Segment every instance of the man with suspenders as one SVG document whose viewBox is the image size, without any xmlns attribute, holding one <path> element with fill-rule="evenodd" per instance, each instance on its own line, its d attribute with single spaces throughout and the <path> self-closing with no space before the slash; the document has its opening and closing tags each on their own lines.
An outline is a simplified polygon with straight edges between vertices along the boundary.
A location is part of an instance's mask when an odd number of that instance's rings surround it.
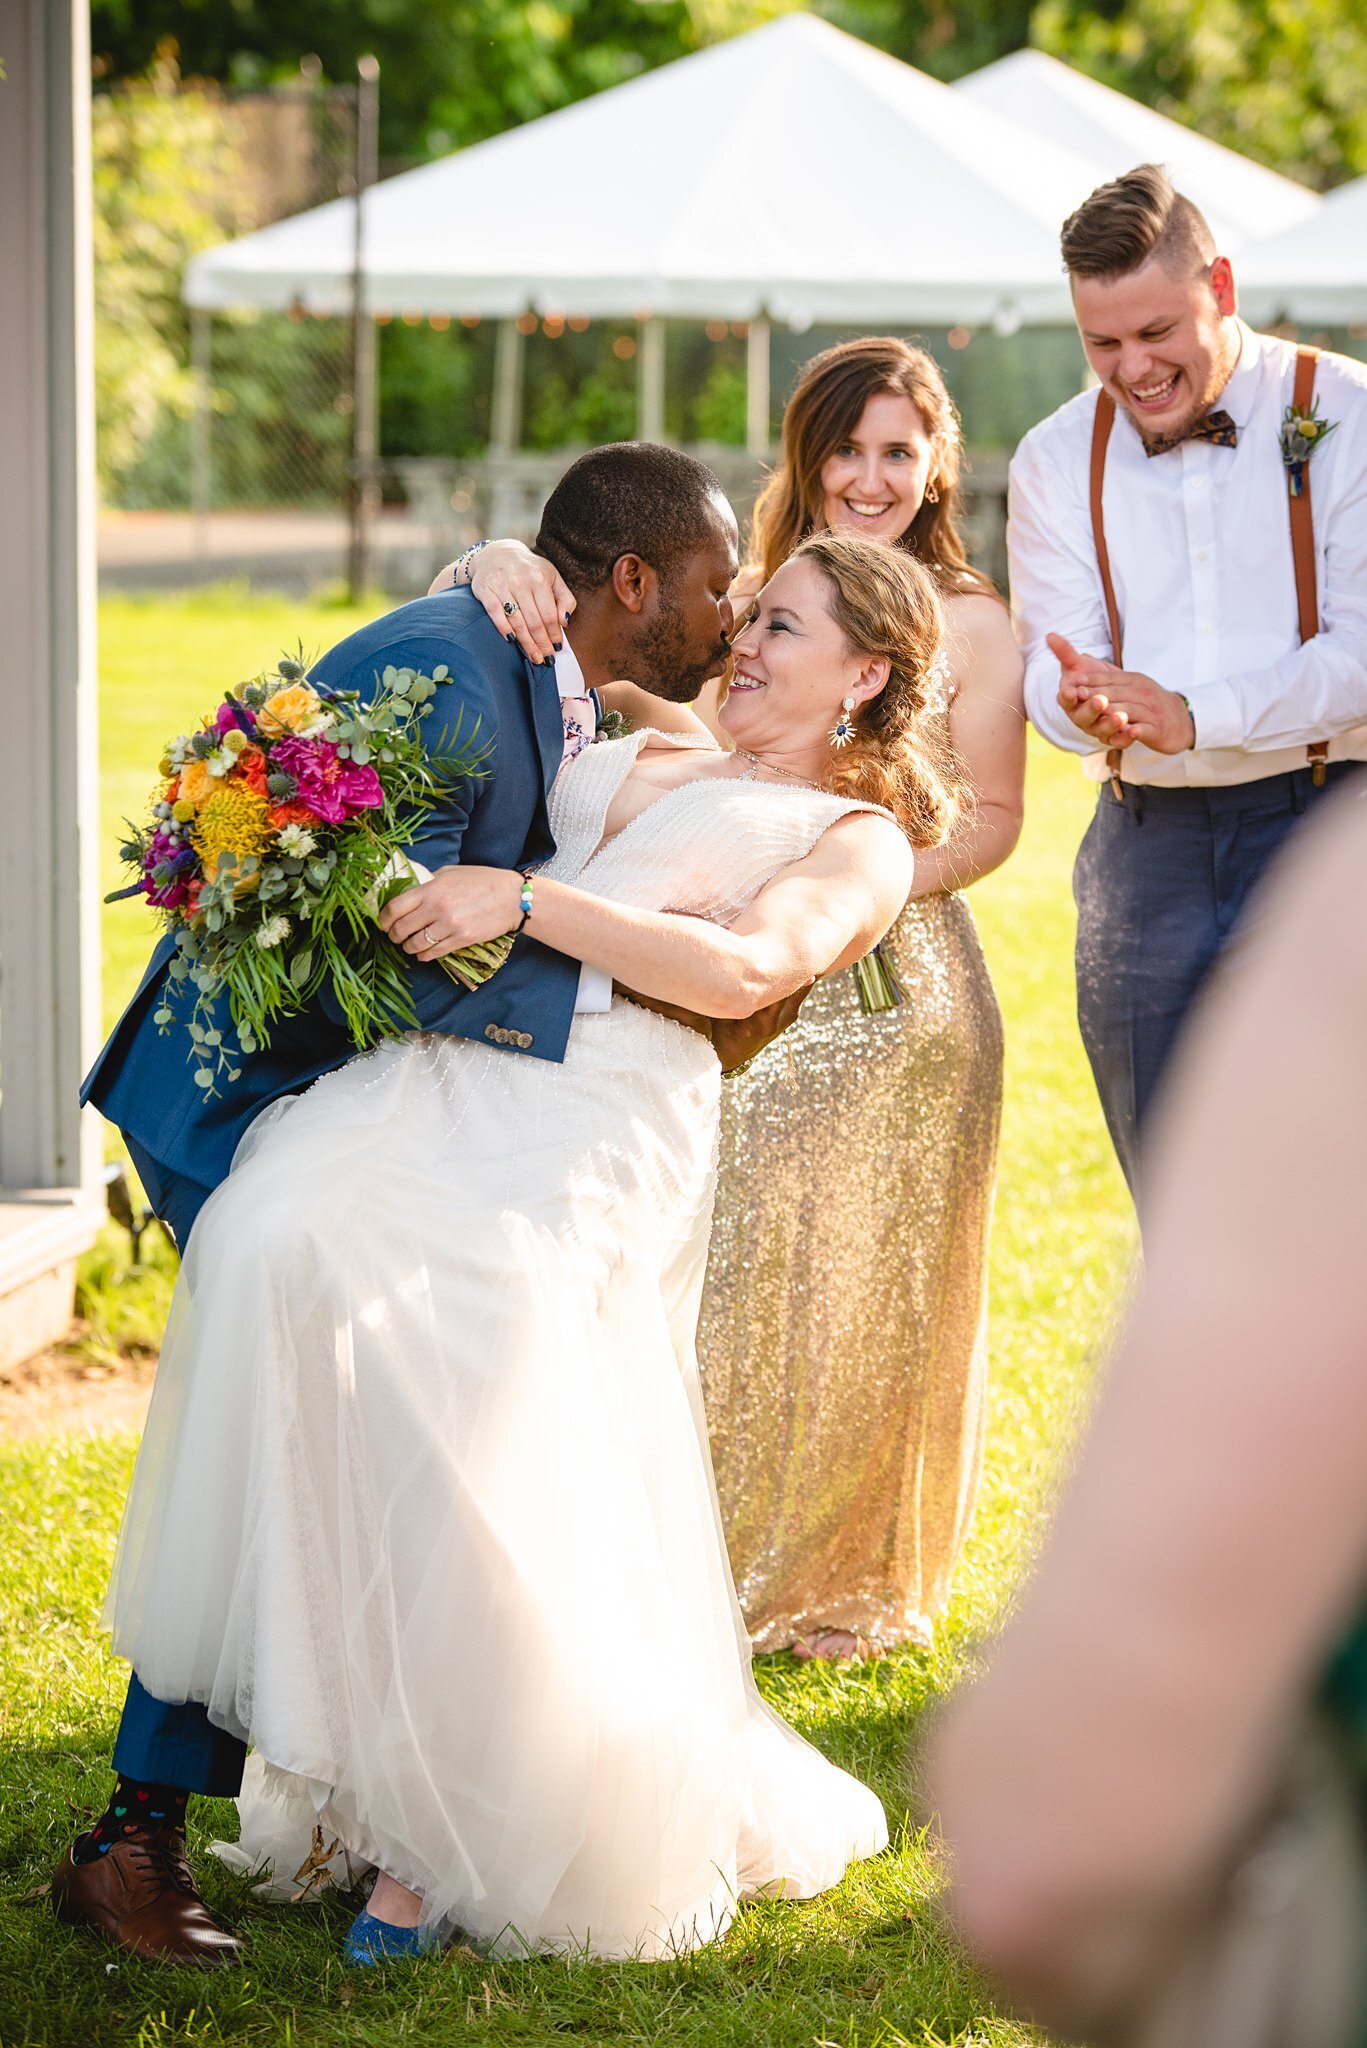
<svg viewBox="0 0 1367 2048">
<path fill-rule="evenodd" d="M 1238 317 L 1234 275 L 1199 211 L 1153 166 L 1142 166 L 1094 193 L 1065 224 L 1061 241 L 1083 347 L 1100 386 L 1070 401 L 1026 435 L 1012 462 L 1008 535 L 1012 598 L 1027 661 L 1026 702 L 1033 725 L 1053 743 L 1080 754 L 1101 790 L 1076 870 L 1078 1018 L 1113 1141 L 1132 1190 L 1138 1190 L 1145 1123 L 1171 1052 L 1200 986 L 1234 931 L 1249 895 L 1288 832 L 1367 762 L 1367 365 L 1254 333 Z"/>
</svg>

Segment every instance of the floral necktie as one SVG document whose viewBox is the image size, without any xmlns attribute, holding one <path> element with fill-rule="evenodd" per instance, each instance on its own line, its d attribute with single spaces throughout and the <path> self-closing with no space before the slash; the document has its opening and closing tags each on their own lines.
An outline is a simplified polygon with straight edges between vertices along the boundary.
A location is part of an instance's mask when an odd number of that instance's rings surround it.
<svg viewBox="0 0 1367 2048">
<path fill-rule="evenodd" d="M 574 759 L 593 739 L 596 727 L 595 705 L 591 696 L 561 696 L 561 704 L 565 735 L 562 767 Z"/>
</svg>

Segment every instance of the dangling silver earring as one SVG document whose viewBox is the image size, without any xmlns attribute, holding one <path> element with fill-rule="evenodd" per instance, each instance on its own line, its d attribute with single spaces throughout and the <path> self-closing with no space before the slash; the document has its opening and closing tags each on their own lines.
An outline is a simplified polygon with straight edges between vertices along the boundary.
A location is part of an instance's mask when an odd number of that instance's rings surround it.
<svg viewBox="0 0 1367 2048">
<path fill-rule="evenodd" d="M 851 742 L 855 735 L 855 727 L 853 717 L 855 706 L 854 696 L 848 695 L 841 700 L 841 715 L 829 736 L 833 749 L 842 749 Z"/>
<path fill-rule="evenodd" d="M 924 501 L 932 505 L 939 504 L 939 494 L 935 484 L 931 483 L 927 487 L 924 493 Z"/>
</svg>

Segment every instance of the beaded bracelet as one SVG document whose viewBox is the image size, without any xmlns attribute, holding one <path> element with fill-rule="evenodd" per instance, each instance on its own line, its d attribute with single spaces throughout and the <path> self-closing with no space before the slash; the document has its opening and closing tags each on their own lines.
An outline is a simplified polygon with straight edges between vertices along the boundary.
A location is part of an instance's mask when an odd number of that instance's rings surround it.
<svg viewBox="0 0 1367 2048">
<path fill-rule="evenodd" d="M 480 550 L 490 544 L 488 538 L 478 540 L 469 546 L 457 559 L 453 565 L 453 582 L 458 587 L 462 586 L 462 578 L 467 585 L 470 580 L 470 571 L 474 558 Z"/>
<path fill-rule="evenodd" d="M 514 928 L 514 936 L 520 933 L 527 923 L 533 909 L 533 870 L 527 869 L 519 871 L 522 877 L 522 886 L 519 898 L 519 906 L 521 913 L 519 922 Z"/>
</svg>

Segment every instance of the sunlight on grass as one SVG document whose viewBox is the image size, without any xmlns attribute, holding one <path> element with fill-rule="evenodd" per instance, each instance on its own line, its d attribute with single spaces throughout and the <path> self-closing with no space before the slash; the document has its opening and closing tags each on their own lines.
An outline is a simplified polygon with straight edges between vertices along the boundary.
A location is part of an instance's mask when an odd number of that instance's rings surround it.
<svg viewBox="0 0 1367 2048">
<path fill-rule="evenodd" d="M 1023 2048 L 1040 2037 L 999 2016 L 934 1919 L 937 1866 L 910 1805 L 904 1758 L 919 1716 L 959 1678 L 1020 1581 L 1088 1397 L 1096 1362 L 1134 1255 L 1133 1219 L 1104 1134 L 1073 1018 L 1071 860 L 1092 800 L 1074 762 L 1034 747 L 1024 841 L 1006 870 L 972 892 L 1007 1021 L 1007 1091 L 991 1273 L 993 1387 L 982 1499 L 949 1615 L 932 1652 L 908 1651 L 864 1670 L 761 1660 L 760 1686 L 783 1714 L 883 1795 L 896 1833 L 891 1851 L 820 1901 L 748 1907 L 723 1943 L 672 1964 L 488 1963 L 465 1954 L 438 1966 L 343 1974 L 335 1951 L 349 1911 L 341 1900 L 294 1912 L 257 1907 L 238 1880 L 200 1855 L 207 1895 L 247 1936 L 250 1967 L 212 1980 L 115 1962 L 23 1898 L 44 1879 L 79 1814 L 100 1803 L 125 1675 L 109 1656 L 97 1622 L 134 1445 L 126 1437 L 30 1444 L 0 1449 L 0 1538 L 8 1564 L 0 1586 L 0 1944 L 0 2041 L 8 2048 L 250 2042 L 547 2044 L 569 2035 L 591 2043 L 784 2048 Z M 120 822 L 144 804 L 161 744 L 221 693 L 298 646 L 320 651 L 368 614 L 219 591 L 175 600 L 108 599 L 102 606 L 102 878 L 116 887 Z M 148 1236 L 145 1268 L 129 1282 L 126 1235 L 111 1228 L 84 1264 L 86 1310 L 109 1345 L 151 1343 L 169 1291 L 172 1258 Z M 105 908 L 105 1018 L 111 1024 L 136 984 L 153 936 L 147 911 L 131 902 Z M 235 1825 L 226 1803 L 198 1802 L 194 1846 Z"/>
</svg>

